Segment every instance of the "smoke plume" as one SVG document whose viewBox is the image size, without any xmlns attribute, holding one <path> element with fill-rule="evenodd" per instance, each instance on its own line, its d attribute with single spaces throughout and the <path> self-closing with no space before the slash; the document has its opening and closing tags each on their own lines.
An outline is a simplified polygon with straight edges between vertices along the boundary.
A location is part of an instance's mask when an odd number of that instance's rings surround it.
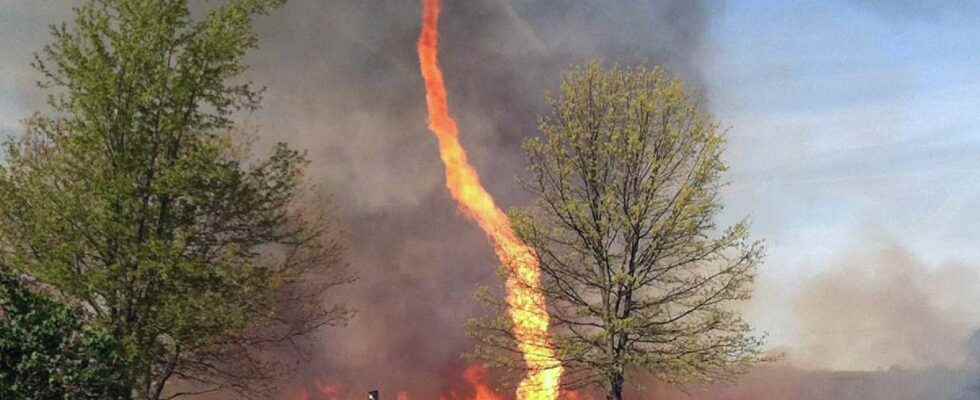
<svg viewBox="0 0 980 400">
<path fill-rule="evenodd" d="M 800 352 L 795 358 L 804 365 L 841 370 L 871 370 L 894 367 L 909 368 L 938 367 L 957 368 L 965 366 L 970 359 L 967 342 L 980 317 L 976 304 L 980 304 L 980 273 L 975 266 L 952 263 L 934 265 L 917 257 L 900 246 L 892 244 L 878 249 L 865 249 L 841 256 L 836 265 L 829 266 L 820 274 L 804 282 L 794 310 L 800 324 Z"/>
</svg>

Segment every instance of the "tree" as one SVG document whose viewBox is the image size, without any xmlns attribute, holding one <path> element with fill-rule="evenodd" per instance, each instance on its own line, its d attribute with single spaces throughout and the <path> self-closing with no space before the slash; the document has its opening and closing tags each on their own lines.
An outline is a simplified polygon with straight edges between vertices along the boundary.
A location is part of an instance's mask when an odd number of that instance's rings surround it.
<svg viewBox="0 0 980 400">
<path fill-rule="evenodd" d="M 30 117 L 25 134 L 8 141 L 0 172 L 0 266 L 34 278 L 84 313 L 84 320 L 95 329 L 103 329 L 122 343 L 128 373 L 121 380 L 141 399 L 171 398 L 208 391 L 232 390 L 246 396 L 261 396 L 289 369 L 268 351 L 304 350 L 300 338 L 322 326 L 343 323 L 351 313 L 341 305 L 327 305 L 322 295 L 332 287 L 348 282 L 340 239 L 314 188 L 303 183 L 305 155 L 280 143 L 265 157 L 252 156 L 248 144 L 235 139 L 240 129 L 231 118 L 259 107 L 260 91 L 244 79 L 243 56 L 258 43 L 250 21 L 282 4 L 282 0 L 228 0 L 193 17 L 186 0 L 88 0 L 75 10 L 74 24 L 52 27 L 53 41 L 36 58 L 34 65 L 43 75 L 42 87 L 49 90 L 52 114 Z"/>
<path fill-rule="evenodd" d="M 625 383 L 646 376 L 670 383 L 692 383 L 732 377 L 760 358 L 761 338 L 750 335 L 750 328 L 733 309 L 734 302 L 749 299 L 755 270 L 764 255 L 761 243 L 749 241 L 748 223 L 744 220 L 721 231 L 714 220 L 722 207 L 719 196 L 725 165 L 721 158 L 724 145 L 723 132 L 685 87 L 661 69 L 604 67 L 595 62 L 565 74 L 558 99 L 549 99 L 553 111 L 539 122 L 541 136 L 525 142 L 530 171 L 521 183 L 537 199 L 533 206 L 511 212 L 511 221 L 519 237 L 533 249 L 540 261 L 543 298 L 547 300 L 553 331 L 550 339 L 566 372 L 562 384 L 569 388 L 590 386 L 602 388 L 610 399 L 621 399 Z M 472 326 L 478 345 L 475 356 L 507 366 L 521 366 L 521 360 L 512 356 L 514 347 L 507 318 L 475 321 Z M 487 301 L 498 306 L 491 296 L 482 296 Z"/>
<path fill-rule="evenodd" d="M 70 308 L 28 290 L 20 281 L 0 271 L 0 398 L 12 400 L 47 400 L 76 399 L 105 400 L 128 399 L 131 391 L 122 378 L 124 369 L 121 344 L 104 330 L 84 327 Z"/>
</svg>

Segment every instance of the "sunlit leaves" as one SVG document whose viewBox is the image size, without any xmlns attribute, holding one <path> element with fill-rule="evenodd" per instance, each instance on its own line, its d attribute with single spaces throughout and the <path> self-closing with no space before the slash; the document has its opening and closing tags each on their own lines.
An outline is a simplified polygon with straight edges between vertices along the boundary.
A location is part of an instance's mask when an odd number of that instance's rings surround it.
<svg viewBox="0 0 980 400">
<path fill-rule="evenodd" d="M 279 0 L 233 0 L 210 6 L 202 17 L 192 16 L 186 0 L 89 0 L 78 6 L 73 24 L 53 27 L 53 42 L 38 55 L 35 64 L 51 97 L 51 113 L 32 116 L 23 135 L 7 141 L 0 173 L 0 260 L 6 268 L 34 277 L 83 307 L 85 322 L 118 338 L 132 367 L 123 380 L 138 389 L 138 398 L 159 399 L 168 380 L 176 377 L 211 387 L 227 387 L 255 397 L 263 393 L 253 389 L 284 370 L 254 355 L 265 344 L 284 343 L 321 325 L 342 322 L 350 312 L 322 304 L 321 291 L 351 278 L 330 268 L 342 265 L 341 248 L 319 203 L 311 210 L 303 197 L 311 193 L 301 179 L 306 155 L 279 144 L 261 158 L 229 137 L 239 133 L 233 117 L 258 108 L 261 91 L 245 79 L 244 55 L 259 44 L 251 20 L 283 3 Z M 320 280 L 304 282 L 302 278 L 312 271 L 321 271 Z"/>
<path fill-rule="evenodd" d="M 533 207 L 511 212 L 511 220 L 518 235 L 534 249 L 540 260 L 544 289 L 555 326 L 553 337 L 568 373 L 566 383 L 570 386 L 596 385 L 613 391 L 624 379 L 645 375 L 672 382 L 697 382 L 729 377 L 758 359 L 760 342 L 732 308 L 732 303 L 749 298 L 756 266 L 762 261 L 762 244 L 750 241 L 747 221 L 720 229 L 714 221 L 722 206 L 718 193 L 722 187 L 724 136 L 696 95 L 662 69 L 605 67 L 594 63 L 572 69 L 564 77 L 559 96 L 549 99 L 553 111 L 540 119 L 540 136 L 524 143 L 530 170 L 521 182 L 538 199 Z M 474 329 L 483 344 L 505 349 L 503 342 L 489 339 L 493 331 Z"/>
</svg>

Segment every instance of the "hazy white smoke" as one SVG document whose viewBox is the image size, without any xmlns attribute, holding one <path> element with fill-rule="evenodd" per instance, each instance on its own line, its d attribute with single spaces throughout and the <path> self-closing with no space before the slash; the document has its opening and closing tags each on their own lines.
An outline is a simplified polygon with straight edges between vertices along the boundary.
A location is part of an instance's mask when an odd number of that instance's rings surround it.
<svg viewBox="0 0 980 400">
<path fill-rule="evenodd" d="M 963 367 L 968 359 L 967 339 L 980 322 L 980 271 L 974 266 L 953 263 L 937 264 L 921 259 L 899 246 L 892 245 L 884 248 L 857 250 L 839 257 L 838 261 L 813 278 L 802 281 L 802 290 L 795 305 L 794 313 L 800 322 L 801 339 L 799 353 L 791 356 L 802 365 L 843 370 L 870 370 L 895 366 L 907 368 L 922 367 Z"/>
</svg>

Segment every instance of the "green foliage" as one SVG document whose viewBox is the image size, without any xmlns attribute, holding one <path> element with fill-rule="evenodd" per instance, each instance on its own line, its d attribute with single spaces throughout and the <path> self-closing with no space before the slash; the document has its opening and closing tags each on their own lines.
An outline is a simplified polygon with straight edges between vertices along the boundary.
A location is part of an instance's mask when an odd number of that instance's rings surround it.
<svg viewBox="0 0 980 400">
<path fill-rule="evenodd" d="M 749 327 L 734 310 L 735 303 L 750 298 L 755 269 L 763 257 L 763 246 L 750 240 L 747 221 L 722 229 L 713 221 L 722 207 L 718 193 L 722 185 L 724 137 L 716 123 L 681 83 L 660 69 L 608 68 L 595 63 L 571 70 L 563 79 L 560 97 L 550 100 L 553 111 L 540 121 L 541 138 L 530 139 L 524 144 L 529 161 L 529 175 L 521 182 L 538 200 L 532 208 L 513 211 L 511 221 L 520 238 L 533 248 L 541 263 L 543 292 L 554 327 L 552 340 L 566 369 L 564 385 L 604 387 L 610 398 L 621 398 L 624 384 L 645 377 L 673 383 L 701 382 L 732 377 L 759 359 L 761 339 L 751 336 Z M 476 356 L 518 368 L 522 360 L 508 355 L 514 349 L 506 317 L 488 321 L 475 321 L 471 326 L 480 343 Z"/>
<path fill-rule="evenodd" d="M 53 28 L 54 41 L 36 58 L 35 66 L 44 76 L 43 87 L 49 89 L 52 113 L 29 118 L 24 136 L 8 141 L 0 178 L 0 262 L 19 273 L 29 275 L 83 305 L 88 321 L 122 341 L 130 372 L 127 378 L 138 398 L 161 399 L 171 377 L 195 384 L 191 392 L 224 389 L 259 395 L 269 380 L 289 370 L 261 358 L 261 352 L 327 324 L 342 323 L 350 313 L 343 307 L 325 307 L 322 295 L 329 287 L 351 281 L 342 270 L 341 248 L 321 205 L 308 209 L 310 189 L 301 185 L 306 156 L 279 143 L 266 158 L 252 157 L 235 139 L 234 113 L 253 110 L 259 105 L 260 91 L 243 80 L 245 53 L 258 44 L 250 19 L 283 3 L 275 0 L 229 0 L 195 21 L 184 0 L 90 0 L 77 8 L 74 23 Z"/>
<path fill-rule="evenodd" d="M 0 272 L 0 398 L 12 400 L 34 400 L 87 399 L 98 400 L 129 399 L 130 389 L 126 384 L 120 343 L 103 330 L 83 327 L 70 308 L 28 290 L 16 279 Z"/>
</svg>

